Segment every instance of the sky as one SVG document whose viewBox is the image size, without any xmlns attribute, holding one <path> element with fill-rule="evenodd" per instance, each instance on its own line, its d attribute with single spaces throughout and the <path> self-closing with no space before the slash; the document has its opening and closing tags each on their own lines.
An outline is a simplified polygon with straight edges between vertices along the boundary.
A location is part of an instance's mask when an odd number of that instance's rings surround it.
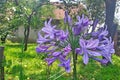
<svg viewBox="0 0 120 80">
<path fill-rule="evenodd" d="M 60 0 L 50 0 L 50 2 L 55 2 Z"/>
<path fill-rule="evenodd" d="M 118 12 L 119 13 L 115 14 L 115 16 L 119 21 L 119 25 L 120 23 L 120 9 L 119 7 Z"/>
</svg>

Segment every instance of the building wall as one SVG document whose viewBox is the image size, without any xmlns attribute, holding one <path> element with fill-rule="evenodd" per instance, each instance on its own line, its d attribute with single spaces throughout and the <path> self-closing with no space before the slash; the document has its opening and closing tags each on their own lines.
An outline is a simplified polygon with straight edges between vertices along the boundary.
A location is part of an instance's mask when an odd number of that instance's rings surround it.
<svg viewBox="0 0 120 80">
<path fill-rule="evenodd" d="M 9 37 L 9 39 L 13 42 L 21 42 L 24 38 L 24 28 L 25 27 L 21 26 L 14 32 L 15 34 L 14 33 L 15 37 Z M 30 32 L 28 42 L 36 42 L 37 36 L 37 34 L 39 30 L 40 29 L 36 29 L 30 28 Z"/>
</svg>

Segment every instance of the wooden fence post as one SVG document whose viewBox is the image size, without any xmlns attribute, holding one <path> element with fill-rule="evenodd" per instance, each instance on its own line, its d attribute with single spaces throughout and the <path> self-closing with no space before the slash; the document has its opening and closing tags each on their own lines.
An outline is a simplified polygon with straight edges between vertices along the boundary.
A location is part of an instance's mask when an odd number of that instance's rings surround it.
<svg viewBox="0 0 120 80">
<path fill-rule="evenodd" d="M 0 45 L 0 80 L 4 80 L 4 66 L 3 66 L 4 54 L 3 55 L 4 51 L 4 47 L 1 47 Z"/>
</svg>

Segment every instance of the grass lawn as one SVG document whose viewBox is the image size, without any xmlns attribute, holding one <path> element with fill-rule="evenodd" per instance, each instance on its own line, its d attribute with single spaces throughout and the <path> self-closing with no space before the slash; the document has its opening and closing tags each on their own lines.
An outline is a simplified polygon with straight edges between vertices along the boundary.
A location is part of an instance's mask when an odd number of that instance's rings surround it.
<svg viewBox="0 0 120 80">
<path fill-rule="evenodd" d="M 50 77 L 50 80 L 71 80 L 72 76 L 72 72 L 68 74 L 69 73 L 64 72 L 64 69 L 60 67 L 56 66 L 58 65 L 57 62 L 53 64 L 53 65 L 48 68 L 46 65 L 46 64 L 42 58 L 43 58 L 43 56 L 39 54 L 36 54 L 35 50 L 36 44 L 29 44 L 28 47 L 28 51 L 22 53 L 22 49 L 20 44 L 6 44 L 5 47 L 5 52 L 4 50 L 5 58 L 5 64 L 4 62 L 5 68 L 5 80 L 20 80 L 21 77 L 21 80 L 47 80 L 46 77 Z M 98 62 L 91 60 L 90 61 L 87 66 L 83 65 L 82 58 L 80 57 L 78 61 L 77 68 L 77 75 L 79 79 L 80 80 L 120 80 L 120 57 L 118 57 L 115 55 L 113 55 L 113 64 L 108 66 L 101 66 Z"/>
</svg>

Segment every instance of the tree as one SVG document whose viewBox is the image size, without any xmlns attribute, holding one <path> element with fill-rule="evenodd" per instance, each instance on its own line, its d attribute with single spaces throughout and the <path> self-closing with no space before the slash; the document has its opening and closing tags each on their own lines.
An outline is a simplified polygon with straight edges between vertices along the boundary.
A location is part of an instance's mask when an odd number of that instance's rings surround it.
<svg viewBox="0 0 120 80">
<path fill-rule="evenodd" d="M 53 7 L 50 5 L 49 5 L 48 0 L 28 0 L 30 1 L 26 0 L 7 0 L 4 6 L 3 5 L 1 9 L 2 9 L 4 10 L 0 10 L 1 11 L 5 12 L 3 14 L 5 15 L 0 16 L 0 17 L 2 21 L 0 24 L 0 34 L 2 38 L 3 41 L 4 37 L 5 39 L 8 33 L 9 35 L 9 33 L 17 28 L 22 25 L 23 26 L 24 26 L 24 48 L 25 52 L 27 49 L 27 45 L 30 31 L 30 27 L 34 27 L 36 28 L 40 27 L 41 22 L 43 22 L 43 19 L 42 21 L 41 17 L 45 17 L 51 15 L 52 18 L 53 16 L 52 11 L 53 13 Z M 49 12 L 47 11 L 49 10 Z M 46 6 L 43 6 L 44 5 Z M 48 8 L 49 6 L 49 9 Z"/>
<path fill-rule="evenodd" d="M 30 0 L 32 1 L 28 1 L 26 2 L 22 1 L 21 3 L 23 2 L 27 5 L 22 4 L 23 5 L 19 5 L 19 6 L 22 12 L 22 9 L 24 11 L 23 14 L 25 16 L 23 16 L 25 20 L 24 24 L 25 28 L 24 33 L 24 51 L 28 50 L 27 49 L 28 40 L 30 31 L 30 27 L 31 27 L 33 23 L 34 25 L 32 26 L 35 26 L 36 23 L 37 25 L 39 24 L 34 21 L 41 22 L 39 20 L 41 16 L 42 15 L 37 15 L 40 14 L 41 14 L 42 10 L 41 12 L 41 7 L 46 4 L 48 4 L 47 1 L 47 0 L 46 1 L 44 0 L 44 3 L 43 0 L 37 1 L 37 2 Z M 50 13 L 52 11 L 51 9 Z M 31 5 L 32 4 L 34 5 Z M 25 7 L 22 7 L 23 6 Z"/>
<path fill-rule="evenodd" d="M 111 36 L 113 40 L 116 29 L 116 26 L 118 25 L 114 24 L 113 19 L 114 21 L 114 17 L 116 5 L 116 0 L 85 0 L 85 2 L 87 6 L 88 12 L 90 12 L 91 17 L 93 20 L 98 19 L 100 19 L 98 20 L 102 23 L 105 22 L 105 26 L 106 24 L 108 29 L 109 35 L 110 36 Z"/>
<path fill-rule="evenodd" d="M 118 25 L 115 25 L 113 21 L 114 19 L 115 10 L 116 4 L 116 0 L 105 0 L 106 10 L 106 14 L 105 25 L 107 25 L 109 34 L 109 36 L 111 36 L 113 40 L 116 30 L 117 26 Z"/>
<path fill-rule="evenodd" d="M 87 8 L 89 14 L 92 19 L 92 20 L 96 20 L 96 19 L 100 20 L 101 23 L 103 23 L 105 19 L 105 9 L 104 0 L 86 0 L 84 1 Z"/>
<path fill-rule="evenodd" d="M 7 35 L 13 32 L 13 29 L 14 31 L 17 27 L 21 22 L 20 23 L 20 18 L 18 17 L 19 16 L 14 14 L 15 10 L 15 7 L 11 6 L 13 5 L 13 1 L 12 3 L 11 0 L 8 0 L 4 2 L 4 5 L 3 3 L 0 9 L 1 12 L 0 13 L 1 13 L 0 18 L 1 22 L 0 20 L 1 24 L 0 22 L 0 37 L 2 42 L 5 43 L 5 42 Z M 19 20 L 19 24 L 18 22 Z"/>
</svg>

